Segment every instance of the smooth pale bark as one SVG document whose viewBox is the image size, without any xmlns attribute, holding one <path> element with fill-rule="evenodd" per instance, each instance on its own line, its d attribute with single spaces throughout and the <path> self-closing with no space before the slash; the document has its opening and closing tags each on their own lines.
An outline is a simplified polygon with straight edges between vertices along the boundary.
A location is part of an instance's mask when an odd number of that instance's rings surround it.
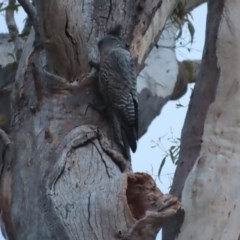
<svg viewBox="0 0 240 240">
<path fill-rule="evenodd" d="M 188 61 L 178 62 L 176 56 L 175 49 L 176 35 L 179 27 L 170 20 L 168 20 L 162 33 L 154 48 L 152 49 L 144 63 L 144 67 L 139 74 L 137 80 L 137 88 L 139 95 L 139 137 L 141 137 L 147 130 L 153 119 L 160 114 L 162 108 L 169 100 L 178 99 L 186 93 L 188 82 L 194 82 L 198 73 L 200 66 L 200 61 Z"/>
<path fill-rule="evenodd" d="M 219 70 L 217 65 L 216 48 L 217 29 L 219 27 L 223 3 L 219 1 L 216 3 L 209 2 L 208 10 L 205 45 L 204 49 L 202 62 L 193 92 L 182 131 L 181 138 L 181 145 L 178 163 L 173 182 L 171 189 L 171 192 L 175 194 L 179 197 L 181 197 L 181 193 L 186 179 L 199 154 L 201 146 L 204 123 L 209 106 L 214 101 L 216 88 L 218 82 Z M 219 13 L 215 15 L 214 13 Z"/>
<path fill-rule="evenodd" d="M 168 26 L 172 26 L 171 27 L 164 29 L 156 45 L 149 54 L 148 58 L 145 61 L 143 70 L 139 74 L 137 80 L 137 88 L 139 95 L 139 136 L 142 136 L 147 130 L 147 129 L 154 117 L 158 116 L 161 110 L 163 105 L 170 99 L 174 90 L 174 87 L 177 81 L 178 70 L 178 63 L 176 57 L 174 48 L 175 44 L 175 36 L 177 28 L 168 21 Z"/>
<path fill-rule="evenodd" d="M 184 95 L 187 89 L 187 84 L 194 81 L 194 82 L 199 71 L 200 65 L 200 61 L 196 61 L 188 62 L 189 61 L 178 62 L 176 58 L 175 47 L 176 37 L 179 26 L 173 19 L 168 19 L 164 27 L 161 20 L 165 18 L 169 8 L 169 1 L 163 1 L 163 7 L 158 10 L 155 14 L 149 29 L 144 35 L 142 39 L 140 34 L 133 42 L 137 45 L 131 49 L 133 50 L 140 49 L 141 51 L 137 53 L 140 63 L 148 51 L 145 50 L 147 44 L 156 38 L 156 31 L 158 28 L 164 28 L 159 38 L 145 60 L 137 80 L 137 87 L 139 95 L 139 137 L 141 137 L 147 130 L 153 119 L 160 114 L 162 107 L 171 99 L 177 99 Z M 184 9 L 180 9 L 183 11 L 188 12 L 206 1 L 202 0 L 189 0 L 183 2 Z M 177 19 L 180 16 L 176 16 Z"/>
<path fill-rule="evenodd" d="M 239 216 L 240 206 L 240 196 L 238 190 L 240 187 L 239 179 L 240 173 L 239 148 L 240 140 L 239 133 L 240 127 L 239 123 L 240 115 L 239 107 L 240 101 L 239 85 L 240 79 L 240 62 L 239 58 L 240 52 L 240 39 L 239 16 L 240 2 L 236 0 L 225 0 L 223 10 L 216 40 L 216 49 L 217 65 L 219 68 L 219 81 L 214 102 L 210 105 L 204 126 L 203 141 L 199 156 L 185 183 L 182 195 L 182 201 L 185 212 L 185 217 L 178 240 L 193 239 L 207 239 L 232 240 L 239 239 L 240 235 L 240 220 Z"/>
</svg>

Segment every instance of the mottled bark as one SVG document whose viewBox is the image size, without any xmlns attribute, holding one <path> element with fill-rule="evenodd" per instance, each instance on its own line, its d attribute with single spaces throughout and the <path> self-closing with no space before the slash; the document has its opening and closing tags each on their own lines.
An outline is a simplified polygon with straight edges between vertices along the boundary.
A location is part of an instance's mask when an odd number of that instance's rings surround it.
<svg viewBox="0 0 240 240">
<path fill-rule="evenodd" d="M 177 239 L 179 240 L 192 239 L 217 239 L 221 240 L 230 239 L 239 239 L 240 232 L 239 228 L 240 224 L 239 214 L 240 208 L 240 196 L 238 190 L 240 186 L 238 179 L 240 172 L 239 150 L 240 138 L 239 132 L 240 128 L 239 122 L 240 116 L 240 112 L 238 107 L 240 103 L 239 80 L 240 82 L 240 41 L 239 16 L 240 2 L 235 0 L 228 0 L 216 1 L 210 0 L 209 7 L 213 8 L 219 3 L 219 7 L 215 9 L 215 17 L 220 14 L 219 25 L 215 39 L 216 42 L 215 53 L 217 60 L 215 64 L 219 71 L 218 75 L 214 76 L 218 81 L 215 97 L 208 110 L 204 125 L 201 150 L 197 159 L 190 173 L 186 180 L 182 193 L 182 201 L 185 211 L 185 216 L 181 231 Z"/>
<path fill-rule="evenodd" d="M 204 123 L 209 106 L 214 99 L 219 75 L 219 68 L 217 67 L 216 46 L 217 31 L 219 26 L 223 7 L 223 3 L 219 1 L 218 3 L 214 4 L 210 1 L 208 5 L 208 14 L 207 21 L 206 38 L 203 56 L 202 63 L 192 95 L 191 100 L 184 125 L 181 138 L 181 146 L 178 164 L 171 190 L 174 193 L 181 197 L 181 193 L 185 180 L 195 161 L 201 146 Z M 218 13 L 214 17 L 214 12 Z"/>
<path fill-rule="evenodd" d="M 202 63 L 200 69 L 192 95 L 190 103 L 184 124 L 182 131 L 179 158 L 171 189 L 171 193 L 181 198 L 182 191 L 187 177 L 198 157 L 201 149 L 203 131 L 206 117 L 210 104 L 214 101 L 220 72 L 217 62 L 216 49 L 216 41 L 221 18 L 223 10 L 224 0 L 220 1 L 209 1 L 208 6 L 206 37 Z M 184 214 L 180 214 L 178 218 L 175 217 L 166 224 L 163 229 L 163 239 L 169 240 L 170 239 L 175 239 L 179 232 L 179 229 L 183 220 Z"/>
</svg>

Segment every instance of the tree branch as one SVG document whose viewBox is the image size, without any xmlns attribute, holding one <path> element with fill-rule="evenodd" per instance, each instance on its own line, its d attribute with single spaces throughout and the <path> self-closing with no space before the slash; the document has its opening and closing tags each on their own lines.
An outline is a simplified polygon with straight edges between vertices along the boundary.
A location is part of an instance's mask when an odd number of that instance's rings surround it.
<svg viewBox="0 0 240 240">
<path fill-rule="evenodd" d="M 197 75 L 198 75 L 201 63 L 201 61 L 199 60 L 192 61 L 186 60 L 188 61 L 178 62 L 178 72 L 176 81 L 171 98 L 173 100 L 179 99 L 181 97 L 186 93 L 188 83 L 192 83 L 196 82 Z"/>
<path fill-rule="evenodd" d="M 26 12 L 33 23 L 36 22 L 37 18 L 37 14 L 36 10 L 32 4 L 27 0 L 18 0 L 18 1 L 21 5 L 25 11 Z"/>
<path fill-rule="evenodd" d="M 123 177 L 127 177 L 127 186 L 126 193 L 128 205 L 133 217 L 135 218 L 135 222 L 131 228 L 129 229 L 127 233 L 119 232 L 119 238 L 126 240 L 136 240 L 134 239 L 143 240 L 151 240 L 156 239 L 156 235 L 161 228 L 164 222 L 171 216 L 175 215 L 180 209 L 181 205 L 177 198 L 169 194 L 164 195 L 156 186 L 155 182 L 153 180 L 148 174 L 142 173 L 129 173 Z"/>
<path fill-rule="evenodd" d="M 35 43 L 40 44 L 41 44 L 40 37 L 41 36 L 40 33 L 39 24 L 37 14 L 37 12 L 34 6 L 27 0 L 18 0 L 18 1 L 21 5 L 27 14 L 31 21 L 34 29 L 35 31 Z"/>
<path fill-rule="evenodd" d="M 195 81 L 200 65 L 200 61 L 190 61 L 178 62 L 176 56 L 175 48 L 176 42 L 176 34 L 180 25 L 175 23 L 171 17 L 165 24 L 160 37 L 156 43 L 155 41 L 155 47 L 150 52 L 142 65 L 142 69 L 138 76 L 137 84 L 138 82 L 139 104 L 139 138 L 146 132 L 148 127 L 154 118 L 159 115 L 162 107 L 169 99 L 175 100 L 184 95 L 187 89 L 187 84 Z M 146 37 L 146 40 L 150 40 L 147 35 L 142 37 L 142 43 L 146 44 L 144 37 Z M 151 23 L 152 27 L 157 27 L 152 23 Z M 141 52 L 144 48 L 140 47 Z M 196 3 L 200 4 L 200 0 Z M 139 55 L 144 56 L 145 53 Z M 162 3 L 161 9 L 163 7 Z M 185 8 L 184 13 L 185 15 Z"/>
<path fill-rule="evenodd" d="M 14 17 L 14 10 L 9 7 L 11 6 L 13 6 L 16 2 L 16 0 L 9 0 L 8 3 L 9 3 L 8 6 L 9 8 L 6 11 L 5 17 L 7 26 L 9 31 L 9 33 L 12 39 L 15 40 L 17 38 L 18 34 L 18 30 Z"/>
<path fill-rule="evenodd" d="M 8 6 L 9 7 L 6 11 L 6 13 L 5 17 L 7 25 L 9 32 L 11 38 L 14 42 L 16 50 L 16 59 L 19 60 L 22 52 L 22 47 L 23 45 L 21 40 L 18 36 L 19 33 L 18 30 L 14 17 L 14 10 L 10 8 L 12 7 L 10 6 L 14 6 L 16 2 L 16 0 L 9 0 L 8 3 L 9 3 Z"/>
</svg>

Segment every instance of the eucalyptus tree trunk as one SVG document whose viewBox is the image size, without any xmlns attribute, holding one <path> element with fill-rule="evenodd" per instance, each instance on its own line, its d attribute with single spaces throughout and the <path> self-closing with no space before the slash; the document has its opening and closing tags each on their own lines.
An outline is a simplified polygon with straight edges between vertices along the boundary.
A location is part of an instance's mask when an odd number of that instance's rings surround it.
<svg viewBox="0 0 240 240">
<path fill-rule="evenodd" d="M 191 239 L 209 239 L 230 240 L 239 239 L 240 235 L 239 205 L 240 197 L 238 193 L 239 185 L 238 179 L 240 174 L 239 149 L 239 124 L 240 114 L 238 110 L 240 97 L 239 90 L 239 73 L 240 65 L 239 56 L 240 32 L 238 19 L 240 6 L 240 2 L 233 0 L 224 0 L 218 1 L 208 0 L 208 16 L 205 46 L 201 68 L 193 94 L 182 133 L 182 138 L 180 156 L 171 191 L 174 194 L 181 197 L 185 215 L 180 215 L 171 219 L 164 229 L 163 239 L 176 239 L 180 240 Z"/>
<path fill-rule="evenodd" d="M 10 119 L 11 123 L 6 130 L 9 136 L 4 131 L 0 131 L 1 161 L 0 198 L 1 217 L 8 239 L 99 239 L 154 239 L 166 218 L 176 213 L 180 206 L 176 198 L 170 195 L 163 195 L 149 175 L 142 173 L 131 173 L 131 163 L 125 159 L 115 141 L 107 116 L 102 112 L 95 110 L 91 105 L 101 100 L 96 85 L 97 78 L 88 61 L 98 61 L 97 41 L 108 33 L 106 32 L 118 24 L 122 24 L 122 37 L 130 49 L 138 70 L 142 68 L 145 59 L 154 45 L 168 17 L 171 13 L 177 1 L 121 1 L 42 0 L 34 1 L 36 9 L 25 0 L 19 0 L 31 18 L 34 29 L 29 36 L 19 61 L 14 83 L 8 103 L 11 107 Z"/>
</svg>

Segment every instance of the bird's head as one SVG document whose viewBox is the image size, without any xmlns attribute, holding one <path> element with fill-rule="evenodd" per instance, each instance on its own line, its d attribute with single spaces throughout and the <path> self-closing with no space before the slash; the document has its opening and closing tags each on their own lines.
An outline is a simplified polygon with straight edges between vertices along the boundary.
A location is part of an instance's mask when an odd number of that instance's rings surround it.
<svg viewBox="0 0 240 240">
<path fill-rule="evenodd" d="M 101 55 L 103 55 L 107 53 L 109 51 L 114 48 L 121 47 L 119 48 L 124 48 L 126 47 L 124 43 L 120 37 L 118 36 L 111 35 L 107 35 L 98 42 L 98 48 Z"/>
</svg>

